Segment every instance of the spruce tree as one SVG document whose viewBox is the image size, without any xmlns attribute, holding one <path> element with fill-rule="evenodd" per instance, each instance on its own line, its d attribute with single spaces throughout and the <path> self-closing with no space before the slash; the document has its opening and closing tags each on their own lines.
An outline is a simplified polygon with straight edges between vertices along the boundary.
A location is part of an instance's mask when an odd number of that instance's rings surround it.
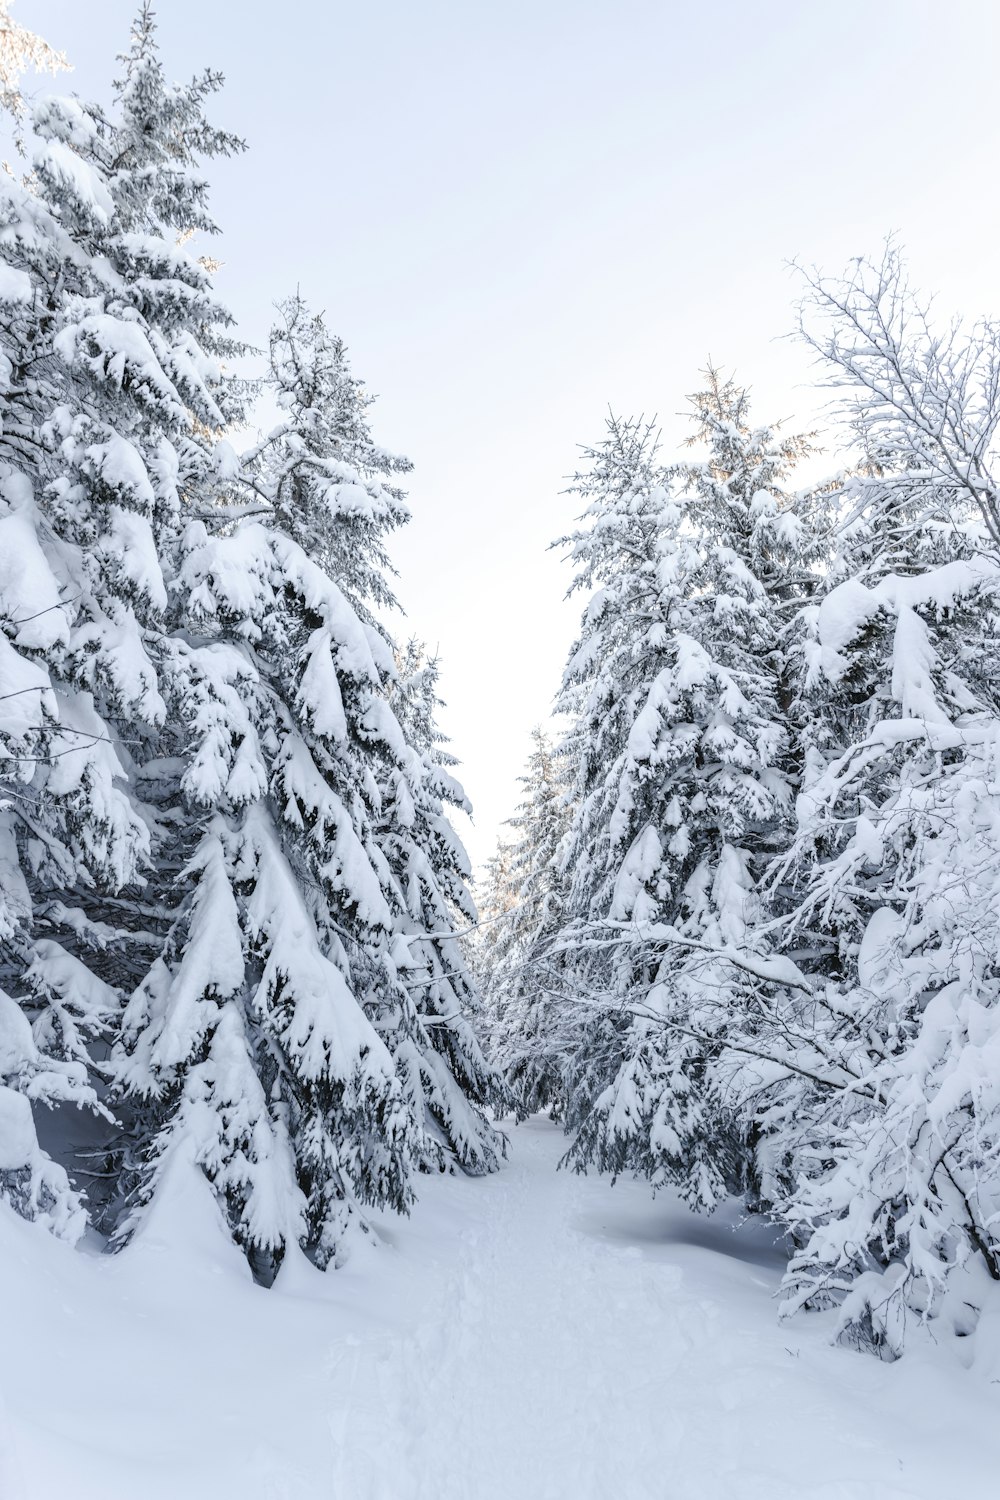
<svg viewBox="0 0 1000 1500">
<path fill-rule="evenodd" d="M 368 1013 L 394 1057 L 413 1122 L 420 1166 L 444 1166 L 456 1161 L 470 1172 L 493 1169 L 503 1142 L 486 1120 L 484 1108 L 502 1098 L 494 1071 L 487 1067 L 467 1016 L 479 1002 L 455 939 L 455 917 L 467 924 L 475 921 L 467 856 L 446 816 L 447 806 L 471 811 L 436 726 L 438 666 L 414 640 L 399 652 L 389 632 L 385 613 L 395 607 L 386 539 L 409 515 L 396 477 L 409 471 L 409 462 L 374 443 L 368 417 L 373 397 L 353 374 L 344 344 L 298 295 L 282 304 L 271 342 L 271 378 L 284 419 L 253 454 L 263 492 L 273 499 L 275 518 L 334 577 L 362 621 L 379 665 L 381 688 L 368 709 L 371 730 L 379 723 L 386 733 L 368 733 L 366 773 L 374 783 L 372 841 L 374 861 L 392 923 L 393 951 L 400 967 L 372 989 L 361 991 Z"/>
<path fill-rule="evenodd" d="M 409 966 L 397 1008 L 390 1021 L 389 1040 L 400 1074 L 413 1091 L 414 1108 L 424 1133 L 420 1165 L 444 1167 L 454 1161 L 474 1174 L 496 1168 L 504 1151 L 503 1138 L 487 1120 L 486 1107 L 505 1112 L 511 1100 L 494 1067 L 485 1060 L 472 1021 L 481 1011 L 481 998 L 456 930 L 456 917 L 473 927 L 478 915 L 469 889 L 471 866 L 446 812 L 450 806 L 469 814 L 472 807 L 450 769 L 456 764 L 437 725 L 439 666 L 412 638 L 397 656 L 395 680 L 390 684 L 389 699 L 401 727 L 406 750 L 401 762 L 391 768 L 388 795 L 384 795 L 381 845 L 388 867 L 397 932 L 405 945 Z"/>
<path fill-rule="evenodd" d="M 166 84 L 147 7 L 138 18 L 111 114 L 70 99 L 39 105 L 34 186 L 6 185 L 2 214 L 4 401 L 0 480 L 3 748 L 2 862 L 4 1155 L 0 1183 L 14 1205 L 73 1238 L 85 1224 L 81 1201 L 64 1168 L 40 1152 L 26 1102 L 76 1104 L 120 1117 L 105 1154 L 99 1218 L 121 1244 L 137 1231 L 168 1176 L 206 1177 L 237 1241 L 265 1281 L 297 1243 L 321 1266 L 341 1258 L 358 1206 L 408 1208 L 416 1165 L 494 1166 L 502 1143 L 483 1112 L 496 1090 L 465 1015 L 476 999 L 456 957 L 455 924 L 472 916 L 465 859 L 444 812 L 464 798 L 445 768 L 429 717 L 433 671 L 417 706 L 379 614 L 392 600 L 384 538 L 407 514 L 393 477 L 409 466 L 376 448 L 367 429 L 368 396 L 350 374 L 343 348 L 298 301 L 273 345 L 272 374 L 287 420 L 242 463 L 230 443 L 250 391 L 230 371 L 240 348 L 212 288 L 212 261 L 188 253 L 187 234 L 212 230 L 201 159 L 241 148 L 204 117 L 219 75 Z"/>
<path fill-rule="evenodd" d="M 392 477 L 409 466 L 374 446 L 365 414 L 370 401 L 351 374 L 342 345 L 298 297 L 284 306 L 271 345 L 271 379 L 278 392 L 283 420 L 252 452 L 214 526 L 211 514 L 187 527 L 179 579 L 186 628 L 177 655 L 187 666 L 186 732 L 192 747 L 180 790 L 203 829 L 164 961 L 137 991 L 126 1012 L 118 1075 L 133 1098 L 148 1100 L 159 1120 L 156 1141 L 126 1233 L 134 1229 L 178 1151 L 208 1170 L 238 1239 L 265 1280 L 297 1242 L 320 1266 L 342 1259 L 358 1208 L 411 1205 L 415 1167 L 457 1163 L 474 1172 L 495 1167 L 501 1142 L 482 1111 L 495 1087 L 464 1013 L 473 996 L 452 940 L 455 910 L 474 916 L 465 886 L 466 859 L 444 816 L 444 802 L 464 799 L 438 758 L 432 718 L 433 671 L 415 702 L 416 685 L 401 678 L 380 610 L 392 600 L 383 539 L 407 514 Z M 198 952 L 201 932 L 224 931 L 232 961 L 221 976 Z"/>
<path fill-rule="evenodd" d="M 212 341 L 225 316 L 214 301 L 206 271 L 173 243 L 177 219 L 202 191 L 190 176 L 195 151 L 210 154 L 239 144 L 172 108 L 185 91 L 167 89 L 157 68 L 150 13 L 141 13 L 113 119 L 75 99 L 44 99 L 32 113 L 37 142 L 30 185 L 6 181 L 1 209 L 5 268 L 3 474 L 5 677 L 17 711 L 4 721 L 8 764 L 19 784 L 6 804 L 7 936 L 4 982 L 33 1033 L 12 1022 L 17 1044 L 6 1075 L 38 1099 L 101 1106 L 88 1073 L 87 1041 L 113 1021 L 119 993 L 141 975 L 159 944 L 159 907 L 142 890 L 156 859 L 157 815 L 145 796 L 159 776 L 172 687 L 167 638 L 172 551 L 178 540 L 182 494 L 194 497 L 213 465 L 212 434 L 239 409 L 228 397 Z M 53 1181 L 74 1230 L 83 1222 L 64 1172 L 45 1164 L 46 1185 L 13 1193 L 29 1211 L 52 1212 Z M 155 150 L 174 164 L 173 219 L 166 226 L 140 188 L 154 179 Z M 147 155 L 137 179 L 129 176 L 127 145 L 140 132 Z M 145 114 L 137 124 L 135 96 L 139 75 L 147 79 Z M 154 95 L 162 101 L 159 149 Z M 39 1070 L 51 1083 L 29 1084 Z"/>
<path fill-rule="evenodd" d="M 598 585 L 566 675 L 564 703 L 579 703 L 578 814 L 566 848 L 574 879 L 569 940 L 584 954 L 575 984 L 600 1002 L 621 1055 L 594 1095 L 570 1153 L 575 1165 L 642 1172 L 656 1183 L 674 1182 L 692 1205 L 708 1209 L 726 1192 L 743 1186 L 752 1170 L 745 1127 L 718 1063 L 732 1012 L 746 1003 L 744 976 L 720 952 L 755 952 L 759 880 L 791 803 L 782 608 L 801 591 L 800 529 L 786 479 L 809 448 L 809 440 L 750 425 L 746 392 L 709 369 L 707 389 L 691 398 L 696 430 L 692 441 L 708 448 L 704 461 L 661 467 L 649 427 L 615 423 L 579 488 L 592 498 L 590 526 L 573 538 L 581 584 Z M 596 1051 L 601 1067 L 615 1056 L 605 1044 Z"/>
<path fill-rule="evenodd" d="M 987 326 L 936 336 L 891 248 L 880 266 L 857 265 L 845 281 L 814 280 L 805 329 L 836 383 L 862 472 L 834 498 L 834 554 L 804 624 L 800 699 L 808 735 L 794 836 L 774 875 L 785 911 L 782 941 L 812 982 L 815 999 L 774 990 L 759 1016 L 770 1054 L 787 1059 L 786 1082 L 774 1084 L 768 1133 L 784 1149 L 785 1188 L 777 1203 L 798 1244 L 786 1280 L 785 1310 L 838 1303 L 841 1335 L 891 1358 L 902 1351 L 907 1322 L 945 1314 L 967 1333 L 982 1299 L 976 1275 L 1000 1278 L 1000 1246 L 996 1234 L 1000 1101 L 992 1081 L 998 994 L 994 892 L 998 702 L 994 669 L 997 635 L 996 487 L 991 477 L 997 330 Z"/>
<path fill-rule="evenodd" d="M 567 1006 L 561 983 L 562 954 L 555 950 L 566 921 L 567 879 L 561 867 L 561 849 L 570 814 L 562 757 L 547 733 L 537 726 L 532 732 L 532 749 L 520 781 L 523 797 L 508 826 L 515 832 L 514 843 L 501 845 L 487 874 L 486 922 L 476 945 L 476 963 L 488 1001 L 488 1027 L 492 1055 L 508 1080 L 521 1116 L 547 1108 L 555 1119 L 564 1116 L 570 1063 L 577 1051 L 575 1007 Z"/>
</svg>

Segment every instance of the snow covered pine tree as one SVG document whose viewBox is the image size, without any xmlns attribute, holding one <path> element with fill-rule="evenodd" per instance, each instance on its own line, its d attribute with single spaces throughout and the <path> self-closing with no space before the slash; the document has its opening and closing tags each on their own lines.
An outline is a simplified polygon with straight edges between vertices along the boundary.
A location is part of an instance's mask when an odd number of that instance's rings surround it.
<svg viewBox="0 0 1000 1500">
<path fill-rule="evenodd" d="M 577 1051 L 578 1011 L 565 1002 L 560 978 L 561 958 L 550 951 L 566 920 L 567 879 L 561 865 L 561 849 L 570 814 L 561 755 L 541 728 L 532 731 L 533 748 L 521 779 L 522 800 L 509 825 L 517 833 L 514 845 L 501 845 L 487 874 L 484 920 L 474 947 L 475 966 L 488 1001 L 486 1026 L 491 1054 L 508 1079 L 521 1117 L 545 1107 L 558 1119 L 566 1112 L 567 1068 Z"/>
<path fill-rule="evenodd" d="M 563 708 L 577 710 L 577 813 L 566 847 L 566 866 L 573 871 L 572 920 L 561 942 L 580 953 L 570 986 L 586 997 L 615 1041 L 598 1052 L 591 1107 L 580 1117 L 570 1159 L 578 1167 L 640 1171 L 655 1183 L 674 1182 L 692 1206 L 709 1210 L 725 1192 L 745 1186 L 753 1168 L 745 1126 L 720 1073 L 720 1048 L 747 989 L 747 975 L 724 955 L 756 949 L 757 885 L 790 805 L 789 738 L 783 715 L 785 664 L 781 647 L 785 609 L 801 587 L 800 526 L 786 480 L 810 442 L 749 425 L 747 392 L 708 369 L 706 390 L 690 398 L 698 442 L 709 449 L 705 461 L 661 467 L 651 427 L 611 420 L 607 439 L 576 486 L 590 501 L 586 528 L 570 537 L 579 587 L 596 587 L 564 679 Z"/>
<path fill-rule="evenodd" d="M 212 296 L 210 272 L 175 241 L 211 226 L 198 158 L 241 146 L 206 123 L 203 105 L 222 80 L 208 73 L 183 88 L 165 83 L 148 8 L 137 21 L 113 120 L 75 100 L 49 101 L 36 112 L 38 192 L 8 186 L 0 232 L 5 261 L 4 559 L 2 660 L 6 752 L 4 874 L 4 1107 L 11 1118 L 4 1179 L 12 1202 L 76 1234 L 84 1215 L 64 1172 L 39 1154 L 19 1096 L 103 1106 L 88 1077 L 85 1036 L 103 1027 L 116 1037 L 108 1075 L 126 1130 L 116 1152 L 121 1195 L 104 1209 L 121 1243 L 163 1202 L 179 1238 L 208 1177 L 233 1233 L 264 1280 L 297 1242 L 321 1265 L 340 1257 L 354 1204 L 408 1206 L 415 1166 L 456 1160 L 472 1171 L 493 1167 L 502 1142 L 480 1107 L 496 1088 L 461 1009 L 473 997 L 453 958 L 451 903 L 469 915 L 464 859 L 441 805 L 462 796 L 429 747 L 410 745 L 387 701 L 398 679 L 389 642 L 368 611 L 389 601 L 382 535 L 406 516 L 399 492 L 378 477 L 405 467 L 373 447 L 363 416 L 368 403 L 336 348 L 334 384 L 309 391 L 310 359 L 337 341 L 279 334 L 271 369 L 290 416 L 243 467 L 224 436 L 243 411 L 244 388 L 225 372 L 227 315 Z M 306 384 L 288 384 L 287 358 L 301 358 Z"/>
<path fill-rule="evenodd" d="M 482 1109 L 488 1105 L 499 1115 L 508 1112 L 513 1102 L 493 1063 L 487 1064 L 471 1022 L 481 1011 L 481 997 L 454 926 L 453 911 L 474 925 L 478 914 L 469 892 L 471 865 L 444 811 L 448 805 L 471 812 L 465 793 L 448 768 L 456 764 L 436 723 L 439 664 L 413 639 L 396 656 L 396 678 L 390 685 L 389 700 L 403 733 L 405 754 L 389 771 L 390 793 L 383 797 L 382 845 L 391 877 L 396 926 L 407 945 L 411 975 L 391 1016 L 390 1043 L 401 1077 L 409 1083 L 418 1120 L 424 1122 L 420 1165 L 441 1167 L 454 1157 L 469 1172 L 479 1173 L 497 1167 L 505 1149 L 504 1137 L 488 1123 Z"/>
<path fill-rule="evenodd" d="M 383 537 L 407 515 L 391 476 L 409 467 L 373 445 L 364 413 L 371 401 L 351 374 L 343 347 L 297 297 L 284 305 L 271 342 L 271 379 L 285 418 L 252 452 L 213 531 L 210 516 L 187 527 L 180 575 L 191 646 L 187 721 L 200 742 L 182 788 L 206 821 L 202 841 L 188 867 L 194 886 L 178 917 L 169 955 L 134 997 L 125 1015 L 122 1078 L 132 1093 L 165 1099 L 154 1170 L 126 1227 L 131 1231 L 178 1148 L 208 1168 L 225 1200 L 237 1236 L 265 1280 L 290 1246 L 300 1242 L 320 1265 L 340 1258 L 355 1205 L 409 1207 L 415 1168 L 457 1162 L 469 1171 L 492 1170 L 503 1145 L 482 1107 L 499 1091 L 462 1010 L 474 997 L 453 939 L 453 908 L 474 915 L 464 884 L 466 859 L 443 814 L 442 799 L 462 803 L 462 794 L 435 754 L 433 725 L 410 702 L 374 609 L 392 603 Z M 394 695 L 418 740 L 410 744 L 389 701 Z"/>
<path fill-rule="evenodd" d="M 786 1056 L 791 1067 L 770 1131 L 788 1152 L 786 1197 L 778 1206 L 800 1245 L 788 1271 L 785 1310 L 839 1303 L 841 1334 L 890 1358 L 901 1352 L 907 1323 L 940 1315 L 961 1333 L 969 1333 L 982 1303 L 981 1279 L 1000 1279 L 1000 1072 L 1000 942 L 996 905 L 1000 707 L 996 680 L 1000 523 L 995 464 L 1000 327 L 935 331 L 891 245 L 880 265 L 858 262 L 843 281 L 811 276 L 802 331 L 824 361 L 863 459 L 861 476 L 839 493 L 834 555 L 815 606 L 807 612 L 802 693 L 809 725 L 795 839 L 776 873 L 787 884 L 784 944 L 812 980 L 812 996 L 772 990 L 759 1016 L 773 1057 Z"/>
<path fill-rule="evenodd" d="M 155 812 L 144 805 L 144 769 L 159 753 L 168 708 L 162 679 L 168 590 L 163 563 L 177 530 L 182 486 L 194 490 L 211 465 L 210 443 L 197 434 L 221 427 L 239 409 L 220 386 L 214 331 L 220 320 L 204 271 L 161 232 L 179 210 L 190 224 L 203 222 L 204 185 L 186 174 L 188 144 L 196 135 L 201 151 L 234 150 L 238 142 L 203 128 L 199 100 L 214 84 L 203 79 L 189 90 L 164 91 L 152 61 L 150 21 L 143 13 L 119 88 L 117 123 L 75 99 L 45 99 L 32 114 L 37 141 L 29 187 L 5 178 L 0 203 L 3 315 L 0 589 L 4 760 L 3 833 L 4 1022 L 1 1066 L 6 1114 L 20 1120 L 4 1153 L 7 1190 L 21 1211 L 47 1220 L 72 1239 L 84 1226 L 81 1203 L 64 1170 L 41 1154 L 23 1107 L 9 1091 L 45 1104 L 101 1105 L 88 1074 L 87 1041 L 113 1021 L 120 991 L 142 973 L 160 939 L 148 927 L 140 889 L 153 856 Z"/>
</svg>

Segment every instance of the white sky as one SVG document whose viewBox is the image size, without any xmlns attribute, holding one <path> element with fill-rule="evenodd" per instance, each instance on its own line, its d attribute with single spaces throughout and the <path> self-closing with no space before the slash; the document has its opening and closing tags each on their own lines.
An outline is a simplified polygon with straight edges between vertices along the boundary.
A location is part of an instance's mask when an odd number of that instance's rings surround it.
<svg viewBox="0 0 1000 1500">
<path fill-rule="evenodd" d="M 574 498 L 561 493 L 579 444 L 600 439 L 605 411 L 659 413 L 667 433 L 707 354 L 754 386 L 757 416 L 810 418 L 817 408 L 803 351 L 779 337 L 791 326 L 795 284 L 784 263 L 796 256 L 835 271 L 897 230 L 918 281 L 968 313 L 996 310 L 999 6 L 996 0 L 637 0 L 279 0 L 164 0 L 156 7 L 167 72 L 182 77 L 211 64 L 228 77 L 214 119 L 248 138 L 246 156 L 213 166 L 213 210 L 224 231 L 219 287 L 251 342 L 264 345 L 273 301 L 298 286 L 349 344 L 355 371 L 381 397 L 372 415 L 376 440 L 413 458 L 412 524 L 394 548 L 409 628 L 441 649 L 447 727 L 478 815 L 466 838 L 477 861 L 490 853 L 500 823 L 512 810 L 532 724 L 546 719 L 579 610 L 562 602 L 569 573 L 546 545 L 572 524 Z M 103 98 L 135 7 L 131 0 L 17 0 L 16 18 L 68 53 L 76 73 L 54 85 Z"/>
</svg>

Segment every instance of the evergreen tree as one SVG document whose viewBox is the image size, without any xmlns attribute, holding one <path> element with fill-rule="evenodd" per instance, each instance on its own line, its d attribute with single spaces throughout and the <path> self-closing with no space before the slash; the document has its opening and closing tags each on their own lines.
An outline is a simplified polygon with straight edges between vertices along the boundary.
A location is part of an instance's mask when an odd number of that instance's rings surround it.
<svg viewBox="0 0 1000 1500">
<path fill-rule="evenodd" d="M 476 882 L 479 923 L 476 931 L 467 937 L 466 948 L 486 1001 L 486 1036 L 491 1056 L 504 1041 L 495 1024 L 497 1008 L 490 978 L 504 961 L 509 938 L 511 916 L 517 907 L 517 885 L 514 873 L 514 846 L 501 836 L 493 852 L 484 863 L 483 872 Z"/>
<path fill-rule="evenodd" d="M 159 1124 L 152 1162 L 127 1230 L 135 1226 L 174 1154 L 185 1151 L 210 1172 L 237 1236 L 265 1280 L 297 1241 L 321 1266 L 342 1257 L 355 1206 L 409 1208 L 414 1167 L 451 1163 L 479 1172 L 496 1166 L 501 1141 L 482 1113 L 495 1088 L 464 1013 L 474 997 L 452 939 L 454 909 L 474 916 L 464 882 L 468 864 L 444 816 L 445 800 L 462 805 L 465 798 L 440 761 L 433 724 L 434 670 L 421 685 L 400 676 L 387 632 L 374 612 L 392 598 L 382 570 L 385 533 L 406 518 L 401 493 L 382 479 L 409 466 L 375 448 L 363 414 L 369 401 L 349 372 L 343 348 L 296 298 L 272 340 L 272 370 L 284 420 L 250 455 L 247 480 L 258 500 L 234 526 L 228 504 L 221 533 L 195 522 L 186 531 L 179 583 L 185 593 L 186 728 L 193 749 L 181 789 L 204 829 L 164 960 L 126 1010 L 120 1077 L 132 1095 L 155 1101 Z M 226 930 L 228 941 L 199 958 L 200 934 Z M 234 957 L 221 976 L 213 961 L 225 950 Z M 415 738 L 409 742 L 392 705 L 396 704 Z"/>
<path fill-rule="evenodd" d="M 553 950 L 566 921 L 566 879 L 560 864 L 561 848 L 570 817 L 562 761 L 548 734 L 537 727 L 532 732 L 532 749 L 521 781 L 522 799 L 509 825 L 515 832 L 515 843 L 501 846 L 487 872 L 486 924 L 479 937 L 475 962 L 487 997 L 491 1052 L 510 1083 L 521 1116 L 546 1108 L 558 1119 L 566 1110 L 566 1063 L 576 1052 L 577 1013 L 566 1002 L 561 983 L 562 956 Z"/>
<path fill-rule="evenodd" d="M 563 702 L 580 704 L 577 818 L 567 845 L 566 866 L 574 871 L 570 940 L 584 955 L 572 983 L 604 1004 L 603 1027 L 616 1026 L 612 1048 L 603 1039 L 596 1053 L 601 1069 L 621 1055 L 600 1083 L 570 1153 L 575 1165 L 641 1171 L 656 1183 L 675 1182 L 693 1205 L 707 1209 L 749 1175 L 746 1135 L 719 1070 L 720 1049 L 733 1011 L 746 1003 L 744 977 L 717 952 L 756 949 L 757 885 L 791 802 L 782 609 L 801 592 L 800 528 L 786 480 L 810 442 L 749 425 L 747 393 L 709 369 L 707 390 L 691 398 L 698 442 L 709 448 L 706 460 L 665 469 L 659 464 L 651 428 L 615 422 L 578 488 L 591 499 L 589 528 L 573 537 L 579 586 L 598 586 L 567 672 Z"/>
<path fill-rule="evenodd" d="M 19 149 L 24 149 L 20 132 L 26 108 L 21 89 L 21 79 L 28 69 L 55 74 L 70 68 L 64 53 L 56 50 L 46 41 L 15 21 L 10 14 L 11 0 L 0 0 L 0 107 L 12 117 L 17 131 L 16 141 Z"/>
<path fill-rule="evenodd" d="M 141 14 L 113 120 L 75 99 L 45 99 L 32 119 L 38 142 L 30 185 L 5 182 L 0 217 L 4 262 L 2 483 L 3 487 L 5 678 L 15 712 L 4 721 L 7 764 L 18 783 L 5 803 L 6 937 L 4 983 L 32 1031 L 11 1020 L 6 1077 L 39 1101 L 100 1105 L 88 1075 L 87 1041 L 113 1019 L 118 992 L 141 974 L 159 943 L 156 920 L 139 893 L 156 858 L 159 830 L 142 778 L 163 764 L 171 682 L 168 627 L 171 550 L 178 542 L 182 497 L 194 502 L 213 469 L 213 435 L 239 408 L 227 392 L 212 342 L 226 316 L 213 300 L 206 271 L 172 243 L 195 150 L 209 154 L 238 145 L 193 118 L 183 127 L 166 102 L 158 117 L 152 98 L 174 101 L 186 91 L 166 88 L 156 63 L 151 18 Z M 159 127 L 163 154 L 177 163 L 171 234 L 126 169 L 127 142 L 141 132 L 151 154 Z M 49 1164 L 41 1188 L 13 1189 L 23 1208 L 58 1216 L 76 1232 L 83 1220 L 64 1172 Z M 136 83 L 146 77 L 146 114 L 136 123 Z"/>
<path fill-rule="evenodd" d="M 994 1227 L 998 1204 L 998 1104 L 989 1059 L 996 1045 L 998 984 L 995 904 L 996 754 L 997 520 L 990 437 L 1000 416 L 994 396 L 998 337 L 989 326 L 938 337 L 907 285 L 899 257 L 891 248 L 881 266 L 858 265 L 846 281 L 814 281 L 806 327 L 841 394 L 865 471 L 840 494 L 835 555 L 806 623 L 801 697 L 809 730 L 795 836 L 775 870 L 787 911 L 782 938 L 810 980 L 812 994 L 772 992 L 759 1014 L 769 1053 L 790 1063 L 783 1084 L 773 1068 L 768 1133 L 786 1151 L 780 1209 L 799 1245 L 786 1278 L 786 1308 L 839 1303 L 842 1334 L 890 1357 L 901 1352 L 907 1319 L 951 1312 L 966 1333 L 981 1301 L 975 1272 L 1000 1279 L 1000 1247 Z M 952 1292 L 955 1267 L 969 1270 Z"/>
<path fill-rule="evenodd" d="M 498 1166 L 504 1141 L 483 1113 L 487 1105 L 503 1113 L 511 1101 L 494 1068 L 485 1061 L 471 1021 L 481 1008 L 480 996 L 456 932 L 454 914 L 474 925 L 478 914 L 467 885 L 472 876 L 467 856 L 446 814 L 449 806 L 471 814 L 470 803 L 449 769 L 455 763 L 436 724 L 438 663 L 413 639 L 397 657 L 397 672 L 388 697 L 403 731 L 406 753 L 401 764 L 391 769 L 389 794 L 383 797 L 382 847 L 388 865 L 397 930 L 405 944 L 410 966 L 398 1008 L 390 1019 L 390 1043 L 401 1077 L 409 1082 L 418 1120 L 423 1122 L 422 1165 L 444 1166 L 454 1159 L 467 1171 L 481 1172 Z"/>
<path fill-rule="evenodd" d="M 777 870 L 798 896 L 783 924 L 784 942 L 812 983 L 815 998 L 774 996 L 761 1008 L 758 1029 L 774 1059 L 787 1059 L 798 1071 L 769 1089 L 761 1122 L 783 1153 L 784 1191 L 776 1201 L 800 1246 L 787 1275 L 786 1309 L 841 1302 L 841 1329 L 890 1356 L 900 1351 L 908 1312 L 928 1317 L 941 1311 L 951 1270 L 979 1253 L 990 1275 L 1000 1277 L 1000 1253 L 991 1226 L 997 1190 L 995 1140 L 998 1100 L 989 1079 L 997 989 L 992 845 L 997 811 L 991 787 L 998 709 L 994 684 L 975 669 L 996 653 L 998 575 L 982 556 L 907 574 L 888 573 L 874 586 L 849 579 L 829 590 L 820 604 L 816 643 L 820 660 L 811 702 L 822 704 L 825 733 L 799 797 L 797 833 Z M 968 1286 L 954 1301 L 970 1300 Z"/>
<path fill-rule="evenodd" d="M 464 796 L 445 768 L 432 724 L 433 668 L 421 689 L 400 676 L 378 609 L 391 602 L 384 538 L 407 514 L 392 477 L 409 466 L 374 447 L 364 415 L 371 400 L 350 374 L 343 348 L 297 299 L 271 349 L 286 421 L 241 465 L 226 438 L 249 393 L 226 368 L 239 349 L 211 286 L 212 265 L 180 244 L 192 230 L 212 231 L 201 159 L 241 148 L 206 122 L 204 107 L 222 80 L 211 72 L 182 87 L 165 83 L 148 7 L 138 18 L 111 116 L 75 100 L 47 100 L 36 112 L 35 186 L 8 184 L 1 209 L 4 409 L 0 480 L 3 746 L 1 1107 L 6 1131 L 0 1187 L 16 1206 L 73 1238 L 85 1219 L 66 1171 L 39 1150 L 27 1100 L 106 1110 L 104 1080 L 123 1125 L 106 1158 L 114 1185 L 97 1205 L 120 1244 L 136 1231 L 168 1174 L 193 1170 L 208 1178 L 234 1234 L 265 1281 L 295 1243 L 322 1265 L 341 1257 L 356 1204 L 408 1208 L 414 1166 L 457 1161 L 472 1171 L 494 1167 L 502 1144 L 482 1108 L 497 1091 L 465 1016 L 475 997 L 450 933 L 472 914 L 465 857 L 444 816 Z M 110 1063 L 94 1063 L 94 1037 L 113 1041 Z"/>
<path fill-rule="evenodd" d="M 484 1107 L 503 1098 L 495 1074 L 486 1065 L 467 1016 L 479 1002 L 455 939 L 455 914 L 468 924 L 477 915 L 467 885 L 471 873 L 466 855 L 445 814 L 448 806 L 470 812 L 464 791 L 452 775 L 436 722 L 438 666 L 415 641 L 398 653 L 380 613 L 396 605 L 388 577 L 387 536 L 409 517 L 395 477 L 410 470 L 409 462 L 374 444 L 367 417 L 373 398 L 352 374 L 345 346 L 298 296 L 283 303 L 271 341 L 271 377 L 285 418 L 253 454 L 264 492 L 273 499 L 275 518 L 334 577 L 362 621 L 378 657 L 382 687 L 369 712 L 392 731 L 370 737 L 364 753 L 377 792 L 372 804 L 374 861 L 391 918 L 398 972 L 366 994 L 367 1011 L 394 1057 L 418 1139 L 417 1156 L 422 1167 L 457 1162 L 472 1172 L 495 1167 L 503 1142 L 486 1120 Z"/>
<path fill-rule="evenodd" d="M 558 940 L 549 946 L 559 949 L 564 993 L 584 1003 L 572 1022 L 562 1065 L 566 1129 L 578 1130 L 622 1064 L 630 1020 L 618 982 L 622 972 L 614 962 L 602 931 L 598 936 L 588 927 L 615 914 L 616 865 L 622 841 L 631 844 L 619 813 L 614 766 L 620 773 L 645 681 L 642 640 L 646 626 L 656 635 L 656 619 L 649 615 L 650 598 L 655 599 L 658 540 L 667 493 L 657 434 L 651 424 L 609 417 L 605 442 L 584 452 L 591 468 L 575 476 L 573 490 L 587 501 L 582 528 L 563 540 L 577 571 L 570 591 L 593 590 L 563 678 L 557 709 L 571 721 L 566 748 L 572 819 L 560 849 L 560 865 L 567 887 L 565 920 Z"/>
</svg>

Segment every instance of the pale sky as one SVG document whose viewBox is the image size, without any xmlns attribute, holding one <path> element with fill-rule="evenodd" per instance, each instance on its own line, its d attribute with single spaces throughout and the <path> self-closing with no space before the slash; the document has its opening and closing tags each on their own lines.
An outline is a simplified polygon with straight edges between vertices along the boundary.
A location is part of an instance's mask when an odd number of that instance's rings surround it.
<svg viewBox="0 0 1000 1500">
<path fill-rule="evenodd" d="M 702 4 L 629 0 L 393 0 L 350 3 L 160 0 L 160 39 L 168 73 L 179 78 L 211 64 L 228 78 L 214 118 L 247 138 L 247 155 L 213 165 L 213 212 L 224 230 L 218 286 L 249 340 L 263 346 L 273 301 L 298 286 L 349 344 L 355 372 L 380 396 L 372 416 L 376 440 L 413 458 L 412 524 L 394 547 L 409 629 L 441 649 L 447 728 L 477 815 L 465 838 L 475 859 L 486 858 L 514 804 L 531 726 L 547 718 L 579 610 L 562 602 L 569 571 L 546 546 L 573 523 L 574 498 L 561 493 L 582 444 L 600 439 L 605 411 L 659 413 L 667 436 L 681 431 L 675 417 L 708 355 L 754 387 L 756 415 L 814 421 L 818 404 L 803 351 L 787 340 L 796 288 L 785 263 L 796 256 L 834 271 L 897 231 L 918 281 L 967 313 L 1000 311 L 996 285 L 1000 4 L 987 0 L 718 0 Z M 76 72 L 53 86 L 104 98 L 135 7 L 131 0 L 17 0 L 16 19 L 67 52 Z"/>
</svg>

